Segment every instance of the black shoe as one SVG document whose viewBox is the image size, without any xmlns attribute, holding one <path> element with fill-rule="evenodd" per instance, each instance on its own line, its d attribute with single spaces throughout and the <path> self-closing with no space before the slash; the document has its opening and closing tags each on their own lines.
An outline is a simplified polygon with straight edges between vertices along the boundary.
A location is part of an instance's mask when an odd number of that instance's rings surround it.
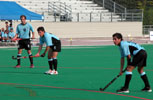
<svg viewBox="0 0 153 100">
<path fill-rule="evenodd" d="M 123 87 L 120 89 L 116 91 L 119 93 L 129 93 L 129 92 L 128 88 Z"/>
<path fill-rule="evenodd" d="M 143 87 L 145 88 L 141 89 L 141 91 L 150 92 L 152 92 L 152 89 L 149 87 Z"/>
</svg>

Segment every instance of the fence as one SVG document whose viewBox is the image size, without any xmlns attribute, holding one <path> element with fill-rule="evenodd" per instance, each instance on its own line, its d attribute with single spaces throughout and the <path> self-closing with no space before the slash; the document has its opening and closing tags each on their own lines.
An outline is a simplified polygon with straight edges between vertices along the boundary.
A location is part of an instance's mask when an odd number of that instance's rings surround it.
<svg viewBox="0 0 153 100">
<path fill-rule="evenodd" d="M 132 21 L 138 21 L 142 22 L 143 20 L 143 10 L 134 9 L 128 10 L 124 7 L 123 6 L 116 3 L 111 0 L 93 0 L 93 2 L 94 2 L 105 8 L 109 10 L 111 12 L 107 12 L 93 13 L 95 12 L 87 13 L 73 13 L 71 7 L 66 5 L 65 3 L 59 2 L 49 2 L 48 5 L 48 12 L 54 16 L 54 19 L 51 20 L 55 22 L 59 21 L 63 21 L 68 22 L 66 21 L 79 22 L 114 22 L 119 21 L 123 22 L 128 21 L 134 22 Z"/>
<path fill-rule="evenodd" d="M 118 13 L 126 13 L 127 12 L 125 7 L 121 6 L 123 5 L 118 4 L 111 0 L 93 0 L 94 2 L 105 8 L 110 10 L 111 12 Z"/>
<path fill-rule="evenodd" d="M 60 17 L 60 21 L 70 21 L 71 20 L 71 16 L 72 12 L 71 6 L 66 5 L 66 3 L 60 2 L 48 2 L 48 15 L 53 15 L 55 19 L 55 22 L 58 15 Z"/>
<path fill-rule="evenodd" d="M 153 25 L 143 25 L 143 35 L 149 35 L 151 30 L 152 32 L 153 30 Z"/>
</svg>

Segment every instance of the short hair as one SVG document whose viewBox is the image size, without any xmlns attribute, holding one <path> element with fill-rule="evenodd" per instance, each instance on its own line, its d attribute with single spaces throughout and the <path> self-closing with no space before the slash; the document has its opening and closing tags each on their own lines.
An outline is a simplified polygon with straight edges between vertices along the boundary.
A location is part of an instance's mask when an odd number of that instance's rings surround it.
<svg viewBox="0 0 153 100">
<path fill-rule="evenodd" d="M 122 34 L 120 33 L 115 33 L 111 36 L 113 37 L 117 37 L 119 39 L 123 40 Z"/>
<path fill-rule="evenodd" d="M 26 20 L 26 16 L 25 15 L 21 15 L 20 18 L 20 20 L 23 16 Z"/>
<path fill-rule="evenodd" d="M 38 33 L 40 31 L 44 31 L 45 33 L 45 31 L 44 27 L 41 26 L 37 28 Z"/>
</svg>

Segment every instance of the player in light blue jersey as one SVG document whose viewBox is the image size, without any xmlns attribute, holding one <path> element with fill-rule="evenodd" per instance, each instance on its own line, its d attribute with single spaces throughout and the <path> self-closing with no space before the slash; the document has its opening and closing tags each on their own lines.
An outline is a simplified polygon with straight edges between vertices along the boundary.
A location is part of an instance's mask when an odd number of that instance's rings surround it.
<svg viewBox="0 0 153 100">
<path fill-rule="evenodd" d="M 147 58 L 147 54 L 143 47 L 142 48 L 139 44 L 129 41 L 123 41 L 122 35 L 120 33 L 117 33 L 113 34 L 113 41 L 115 45 L 119 46 L 119 49 L 121 54 L 121 58 L 120 63 L 121 63 L 120 70 L 120 75 L 122 75 L 123 71 L 124 64 L 124 60 L 125 56 L 127 59 L 127 63 L 126 74 L 125 83 L 123 87 L 120 89 L 116 91 L 119 93 L 129 93 L 129 84 L 132 77 L 132 72 L 134 68 L 135 70 L 136 66 L 138 66 L 137 68 L 140 75 L 145 85 L 145 87 L 141 90 L 143 91 L 152 92 L 147 76 L 143 69 L 146 65 Z"/>
<path fill-rule="evenodd" d="M 42 48 L 44 43 L 46 44 L 46 48 L 43 54 L 41 54 L 42 57 L 44 57 L 48 50 L 48 61 L 50 69 L 44 73 L 47 74 L 53 75 L 52 74 L 56 75 L 58 74 L 57 69 L 57 60 L 58 52 L 61 52 L 61 43 L 60 39 L 56 36 L 50 33 L 46 32 L 45 31 L 44 27 L 38 27 L 38 28 L 37 30 L 40 37 L 40 43 L 39 47 L 38 52 L 35 56 L 40 56 L 40 51 L 41 51 Z"/>
<path fill-rule="evenodd" d="M 13 32 L 13 28 L 11 28 L 8 35 L 9 37 L 9 39 L 13 39 L 15 37 L 15 33 Z"/>
<path fill-rule="evenodd" d="M 1 30 L 1 32 L 2 42 L 4 42 L 5 41 L 4 36 L 4 31 L 5 31 L 3 27 Z"/>
<path fill-rule="evenodd" d="M 18 36 L 21 40 L 18 41 L 18 47 L 19 45 L 18 49 L 18 53 L 17 57 L 20 58 L 22 53 L 23 48 L 24 49 L 27 50 L 27 51 L 29 55 L 30 65 L 31 63 L 30 68 L 34 68 L 33 62 L 33 58 L 31 57 L 32 55 L 31 48 L 30 37 L 30 33 L 32 30 L 32 40 L 34 37 L 34 31 L 31 25 L 32 24 L 27 23 L 26 20 L 26 16 L 25 15 L 21 15 L 20 17 L 21 21 L 21 24 L 18 24 L 16 30 L 16 34 L 14 38 L 11 40 L 15 40 Z M 20 66 L 21 59 L 18 59 L 17 62 L 17 66 L 16 64 L 15 68 L 19 68 Z"/>
</svg>

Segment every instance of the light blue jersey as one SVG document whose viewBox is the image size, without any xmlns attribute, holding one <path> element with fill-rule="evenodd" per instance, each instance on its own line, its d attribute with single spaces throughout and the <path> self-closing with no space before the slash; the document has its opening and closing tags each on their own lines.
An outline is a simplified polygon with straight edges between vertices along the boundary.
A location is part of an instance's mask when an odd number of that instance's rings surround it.
<svg viewBox="0 0 153 100">
<path fill-rule="evenodd" d="M 119 48 L 121 55 L 121 57 L 127 57 L 128 55 L 132 55 L 133 56 L 137 54 L 140 50 L 144 50 L 144 48 L 137 44 L 133 42 L 127 41 L 121 41 L 120 44 Z"/>
<path fill-rule="evenodd" d="M 2 30 L 1 35 L 3 38 L 4 36 L 4 32 Z"/>
<path fill-rule="evenodd" d="M 14 32 L 9 32 L 9 35 L 8 36 L 12 38 L 14 38 L 15 34 Z"/>
<path fill-rule="evenodd" d="M 8 36 L 8 34 L 6 33 L 4 33 L 4 37 L 7 38 Z"/>
<path fill-rule="evenodd" d="M 11 29 L 12 29 L 14 28 L 9 26 L 8 29 L 10 33 Z"/>
<path fill-rule="evenodd" d="M 47 46 L 53 46 L 54 44 L 54 38 L 56 40 L 60 40 L 58 37 L 50 33 L 45 32 L 43 37 L 40 37 L 40 45 L 43 45 L 45 42 Z"/>
<path fill-rule="evenodd" d="M 16 32 L 19 36 L 19 38 L 24 39 L 29 39 L 30 37 L 30 31 L 34 32 L 34 31 L 31 24 L 27 23 L 24 25 L 22 23 L 18 25 L 16 29 Z"/>
</svg>

